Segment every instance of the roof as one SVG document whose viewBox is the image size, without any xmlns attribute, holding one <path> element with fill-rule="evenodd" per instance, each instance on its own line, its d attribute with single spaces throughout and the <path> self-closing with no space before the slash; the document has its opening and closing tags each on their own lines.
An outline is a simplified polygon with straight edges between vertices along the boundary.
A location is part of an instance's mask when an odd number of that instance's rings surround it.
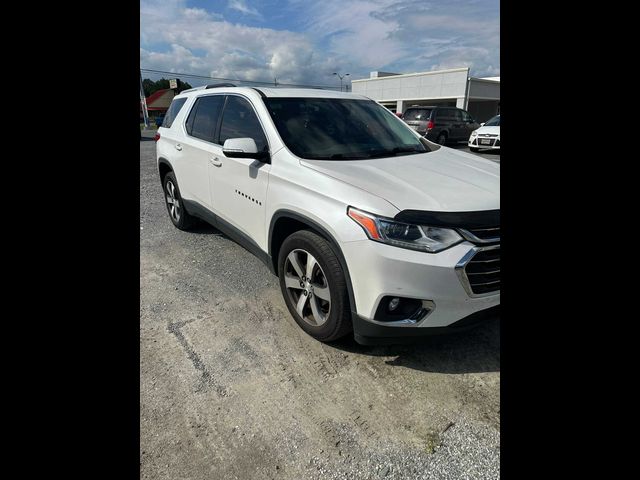
<svg viewBox="0 0 640 480">
<path fill-rule="evenodd" d="M 147 108 L 150 111 L 167 110 L 174 96 L 173 90 L 169 89 L 162 89 L 155 92 L 146 98 Z"/>
<path fill-rule="evenodd" d="M 211 93 L 219 92 L 232 93 L 256 94 L 257 89 L 267 97 L 290 97 L 299 98 L 303 97 L 310 98 L 334 98 L 357 99 L 369 99 L 362 95 L 345 92 L 340 92 L 331 90 L 300 88 L 293 88 L 237 87 L 216 87 L 218 88 L 200 89 L 195 89 L 188 92 L 184 92 L 179 96 L 189 96 L 198 95 L 206 92 Z"/>
<path fill-rule="evenodd" d="M 383 81 L 393 79 L 411 77 L 420 76 L 439 75 L 441 74 L 458 72 L 469 71 L 469 67 L 460 67 L 462 68 L 457 68 L 442 70 L 437 70 L 424 72 L 420 72 L 405 74 L 397 74 L 389 76 L 379 77 L 374 78 L 354 79 L 351 80 L 352 83 L 357 82 L 370 82 Z"/>
</svg>

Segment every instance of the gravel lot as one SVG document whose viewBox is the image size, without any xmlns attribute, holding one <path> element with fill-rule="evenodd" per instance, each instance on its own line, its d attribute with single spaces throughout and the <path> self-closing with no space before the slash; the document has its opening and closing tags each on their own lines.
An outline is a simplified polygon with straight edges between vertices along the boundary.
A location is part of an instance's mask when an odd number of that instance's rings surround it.
<svg viewBox="0 0 640 480">
<path fill-rule="evenodd" d="M 168 218 L 155 165 L 155 143 L 149 138 L 140 141 L 140 357 L 140 471 L 142 479 L 499 479 L 500 349 L 499 321 L 462 335 L 430 338 L 419 346 L 362 347 L 350 339 L 331 346 L 314 341 L 295 324 L 282 300 L 276 277 L 254 256 L 210 226 L 204 225 L 188 233 L 175 229 Z"/>
</svg>

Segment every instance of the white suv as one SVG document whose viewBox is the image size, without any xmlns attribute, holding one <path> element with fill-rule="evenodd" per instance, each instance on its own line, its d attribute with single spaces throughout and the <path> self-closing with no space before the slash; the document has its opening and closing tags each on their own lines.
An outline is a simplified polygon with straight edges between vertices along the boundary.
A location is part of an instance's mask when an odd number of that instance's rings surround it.
<svg viewBox="0 0 640 480">
<path fill-rule="evenodd" d="M 400 119 L 378 103 L 361 95 L 309 89 L 253 88 L 224 84 L 192 89 L 175 97 L 156 136 L 158 168 L 171 221 L 178 229 L 188 229 L 198 218 L 210 223 L 258 256 L 279 279 L 286 306 L 299 326 L 318 340 L 331 341 L 353 332 L 357 342 L 364 344 L 397 343 L 427 334 L 461 330 L 500 313 L 500 221 L 499 164 L 434 144 L 418 135 Z"/>
</svg>

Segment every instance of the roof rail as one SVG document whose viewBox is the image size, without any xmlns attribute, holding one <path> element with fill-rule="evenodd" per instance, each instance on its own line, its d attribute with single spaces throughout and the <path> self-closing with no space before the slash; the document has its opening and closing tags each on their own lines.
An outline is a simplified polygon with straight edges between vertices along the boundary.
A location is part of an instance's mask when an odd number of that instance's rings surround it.
<svg viewBox="0 0 640 480">
<path fill-rule="evenodd" d="M 181 91 L 180 94 L 189 92 L 199 90 L 204 89 L 207 87 L 205 86 L 197 86 L 199 87 L 195 87 Z"/>
<path fill-rule="evenodd" d="M 237 87 L 237 85 L 230 83 L 218 83 L 216 84 L 211 84 L 206 86 L 206 89 L 212 88 L 225 87 Z"/>
</svg>

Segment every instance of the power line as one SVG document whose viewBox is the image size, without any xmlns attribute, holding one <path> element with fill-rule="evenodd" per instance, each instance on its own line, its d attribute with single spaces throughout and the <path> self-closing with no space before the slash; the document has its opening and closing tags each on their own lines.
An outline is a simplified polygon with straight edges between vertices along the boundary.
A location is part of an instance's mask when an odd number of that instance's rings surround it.
<svg viewBox="0 0 640 480">
<path fill-rule="evenodd" d="M 141 71 L 152 73 L 167 74 L 175 76 L 194 78 L 209 79 L 227 81 L 232 81 L 244 83 L 267 85 L 273 85 L 274 81 L 263 81 L 245 80 L 228 78 L 216 77 L 201 75 L 166 71 L 147 69 L 141 69 Z M 336 86 L 324 85 L 293 84 L 277 82 L 279 86 L 311 87 L 318 88 L 329 88 L 336 89 Z"/>
</svg>

